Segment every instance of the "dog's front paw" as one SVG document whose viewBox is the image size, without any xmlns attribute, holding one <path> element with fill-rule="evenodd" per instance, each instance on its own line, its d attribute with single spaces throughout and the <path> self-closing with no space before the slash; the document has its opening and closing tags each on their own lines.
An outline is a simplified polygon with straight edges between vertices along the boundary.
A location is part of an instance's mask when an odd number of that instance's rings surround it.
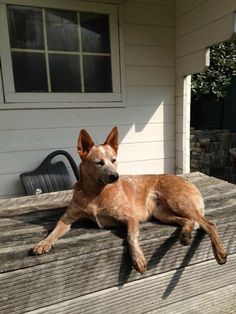
<svg viewBox="0 0 236 314">
<path fill-rule="evenodd" d="M 136 255 L 136 256 L 132 258 L 134 268 L 140 273 L 141 273 L 141 274 L 145 272 L 147 268 L 147 262 L 145 256 L 140 251 L 140 253 Z"/>
<path fill-rule="evenodd" d="M 52 246 L 51 242 L 45 239 L 46 240 L 43 240 L 35 245 L 32 251 L 33 255 L 39 255 L 49 252 L 49 250 L 50 250 Z"/>
</svg>

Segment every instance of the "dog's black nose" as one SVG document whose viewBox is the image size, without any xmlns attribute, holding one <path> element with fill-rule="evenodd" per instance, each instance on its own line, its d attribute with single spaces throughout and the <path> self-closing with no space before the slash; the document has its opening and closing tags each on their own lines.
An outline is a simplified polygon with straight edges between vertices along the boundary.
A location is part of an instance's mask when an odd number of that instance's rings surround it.
<svg viewBox="0 0 236 314">
<path fill-rule="evenodd" d="M 119 174 L 118 173 L 114 173 L 114 174 L 109 175 L 109 180 L 111 183 L 117 181 L 119 178 Z"/>
</svg>

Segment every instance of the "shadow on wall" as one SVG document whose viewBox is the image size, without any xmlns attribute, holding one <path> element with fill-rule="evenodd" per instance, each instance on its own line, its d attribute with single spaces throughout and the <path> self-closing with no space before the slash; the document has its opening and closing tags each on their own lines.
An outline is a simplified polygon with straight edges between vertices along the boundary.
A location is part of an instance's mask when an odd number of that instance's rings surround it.
<svg viewBox="0 0 236 314">
<path fill-rule="evenodd" d="M 151 95 L 151 100 L 147 99 L 147 105 L 143 106 L 144 98 L 135 104 L 131 99 L 125 108 L 74 109 L 34 110 L 28 110 L 5 112 L 0 117 L 1 132 L 0 137 L 0 155 L 1 159 L 0 168 L 0 195 L 7 197 L 13 194 L 17 195 L 24 194 L 19 179 L 19 174 L 23 172 L 35 169 L 50 152 L 59 149 L 64 149 L 70 153 L 77 163 L 79 160 L 76 149 L 77 141 L 80 129 L 85 128 L 93 138 L 96 143 L 103 143 L 107 135 L 114 126 L 118 126 L 119 130 L 119 141 L 120 143 L 118 160 L 120 173 L 141 173 L 174 172 L 174 105 L 169 92 L 166 103 L 158 96 L 158 105 L 155 96 Z M 14 125 L 9 125 L 9 118 L 11 121 Z"/>
</svg>

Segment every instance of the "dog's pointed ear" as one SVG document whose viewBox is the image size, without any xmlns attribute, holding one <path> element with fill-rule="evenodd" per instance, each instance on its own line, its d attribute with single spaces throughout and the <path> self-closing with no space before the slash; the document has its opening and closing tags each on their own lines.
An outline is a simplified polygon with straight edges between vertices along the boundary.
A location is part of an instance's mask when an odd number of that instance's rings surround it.
<svg viewBox="0 0 236 314">
<path fill-rule="evenodd" d="M 114 127 L 108 136 L 104 143 L 104 145 L 109 145 L 113 148 L 116 153 L 117 153 L 118 149 L 118 128 L 116 127 Z"/>
<path fill-rule="evenodd" d="M 86 130 L 82 129 L 80 132 L 77 145 L 77 150 L 82 160 L 87 156 L 94 144 L 90 136 Z"/>
</svg>

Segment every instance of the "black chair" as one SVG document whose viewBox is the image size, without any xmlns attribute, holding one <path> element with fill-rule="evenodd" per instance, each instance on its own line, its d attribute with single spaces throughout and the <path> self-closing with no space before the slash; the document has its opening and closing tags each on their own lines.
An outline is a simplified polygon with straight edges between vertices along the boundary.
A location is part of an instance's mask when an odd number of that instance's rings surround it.
<svg viewBox="0 0 236 314">
<path fill-rule="evenodd" d="M 20 175 L 20 179 L 23 185 L 26 195 L 32 195 L 52 192 L 71 189 L 73 184 L 67 168 L 63 161 L 56 161 L 54 164 L 50 161 L 56 156 L 61 155 L 65 156 L 68 160 L 71 166 L 77 181 L 79 180 L 79 175 L 78 168 L 75 162 L 69 153 L 63 150 L 57 150 L 48 155 L 39 166 L 34 170 L 29 172 L 25 172 Z"/>
</svg>

